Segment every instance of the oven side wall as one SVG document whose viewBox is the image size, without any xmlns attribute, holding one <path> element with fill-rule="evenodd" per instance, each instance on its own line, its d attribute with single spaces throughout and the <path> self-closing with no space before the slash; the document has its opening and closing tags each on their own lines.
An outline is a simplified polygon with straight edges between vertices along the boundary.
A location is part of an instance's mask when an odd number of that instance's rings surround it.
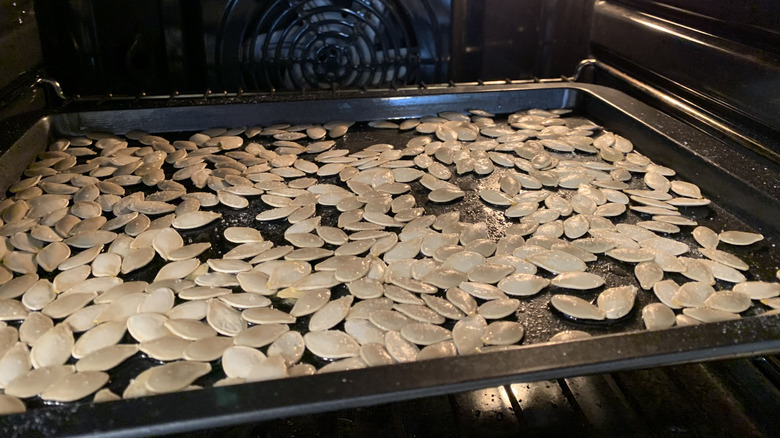
<svg viewBox="0 0 780 438">
<path fill-rule="evenodd" d="M 769 0 L 742 0 L 727 2 L 700 2 L 688 0 L 606 0 L 597 2 L 594 7 L 590 38 L 590 51 L 597 59 L 709 115 L 726 126 L 753 139 L 775 154 L 780 150 L 776 137 L 780 129 L 780 52 L 780 3 Z M 595 82 L 618 88 L 646 101 L 647 97 L 637 93 L 619 79 L 603 74 L 591 79 Z M 649 102 L 653 106 L 664 105 L 659 100 Z"/>
</svg>

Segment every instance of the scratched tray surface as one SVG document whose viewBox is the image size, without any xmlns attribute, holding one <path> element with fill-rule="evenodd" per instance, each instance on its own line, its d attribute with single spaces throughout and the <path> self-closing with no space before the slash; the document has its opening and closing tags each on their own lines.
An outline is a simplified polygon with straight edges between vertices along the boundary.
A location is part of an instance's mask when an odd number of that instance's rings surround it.
<svg viewBox="0 0 780 438">
<path fill-rule="evenodd" d="M 533 344 L 546 341 L 554 334 L 562 330 L 571 329 L 583 330 L 593 335 L 625 333 L 644 329 L 638 312 L 646 303 L 657 301 L 651 292 L 640 291 L 633 311 L 626 317 L 611 323 L 588 324 L 566 319 L 550 311 L 548 304 L 551 294 L 572 292 L 551 287 L 536 296 L 521 299 L 521 306 L 517 313 L 505 319 L 516 319 L 525 325 L 526 333 L 522 344 Z M 499 170 L 488 177 L 480 178 L 473 175 L 455 176 L 451 181 L 466 191 L 467 195 L 462 201 L 448 204 L 434 204 L 427 201 L 427 191 L 414 182 L 412 192 L 420 206 L 424 207 L 427 214 L 440 214 L 456 208 L 461 211 L 461 222 L 484 222 L 488 224 L 491 238 L 496 239 L 502 236 L 508 221 L 499 209 L 487 205 L 476 195 L 475 188 L 497 188 L 499 175 L 503 172 Z M 200 256 L 201 260 L 219 257 L 233 247 L 220 236 L 226 227 L 240 225 L 256 225 L 262 232 L 264 237 L 278 245 L 286 244 L 282 236 L 288 224 L 283 220 L 260 224 L 253 218 L 268 207 L 256 200 L 247 209 L 235 210 L 222 206 L 208 208 L 223 214 L 222 220 L 214 225 L 200 229 L 180 231 L 186 243 L 209 241 L 213 247 Z M 772 280 L 780 261 L 779 251 L 767 240 L 745 248 L 729 247 L 728 251 L 744 259 L 752 267 L 746 274 L 749 280 Z M 376 143 L 388 143 L 401 148 L 415 133 L 373 129 L 361 122 L 351 128 L 348 135 L 338 140 L 336 147 L 355 151 Z M 603 288 L 574 294 L 592 301 L 604 288 L 637 283 L 633 275 L 633 264 L 622 263 L 600 255 L 599 260 L 588 265 L 588 271 L 599 273 L 607 279 Z M 682 209 L 685 215 L 715 230 L 751 230 L 750 226 L 718 205 L 712 204 L 707 207 Z M 140 353 L 112 371 L 107 388 L 120 394 L 129 381 L 142 370 L 162 363 L 145 357 Z M 126 281 L 143 279 L 148 281 L 163 264 L 158 258 L 143 271 L 124 276 Z M 317 206 L 317 215 L 321 215 L 323 224 L 334 225 L 338 214 L 334 207 Z M 218 363 L 214 362 L 214 371 L 194 383 L 208 386 L 223 376 Z M 632 223 L 647 219 L 629 211 L 619 218 L 619 222 Z M 698 247 L 687 231 L 671 237 L 683 241 L 693 248 Z M 164 133 L 170 141 L 188 138 L 192 132 Z M 305 332 L 310 317 L 302 317 L 291 328 Z M 321 366 L 326 362 L 307 353 L 302 360 Z M 28 399 L 27 405 L 30 410 L 47 406 L 37 399 Z M 742 314 L 747 316 L 766 311 L 765 307 L 759 304 Z M 291 309 L 291 303 L 274 299 L 274 305 L 284 310 Z M 333 299 L 347 293 L 346 287 L 340 286 L 334 289 Z M 575 108 L 575 113 L 565 116 L 572 120 L 588 116 Z M 463 107 L 442 107 L 440 111 L 465 111 Z M 732 285 L 718 281 L 715 289 L 729 289 Z M 630 139 L 633 132 L 616 130 L 613 131 Z M 667 274 L 667 278 L 675 279 L 679 283 L 684 282 L 683 277 Z M 335 176 L 322 181 L 342 185 Z M 553 277 L 540 268 L 538 275 Z M 705 196 L 709 195 L 709 187 L 701 186 Z M 643 152 L 643 144 L 635 144 L 637 150 Z M 575 157 L 571 154 L 562 154 L 567 160 Z M 577 155 L 577 159 L 591 160 L 589 157 Z M 197 393 L 188 393 L 184 397 L 197 397 Z M 152 190 L 138 185 L 141 189 L 151 194 Z M 268 144 L 271 140 L 253 139 Z M 122 342 L 134 342 L 129 336 Z M 498 116 L 497 120 L 505 120 L 505 116 Z M 559 195 L 570 191 L 558 190 Z M 601 122 L 609 129 L 609 122 Z M 520 106 L 511 110 L 525 109 Z"/>
</svg>

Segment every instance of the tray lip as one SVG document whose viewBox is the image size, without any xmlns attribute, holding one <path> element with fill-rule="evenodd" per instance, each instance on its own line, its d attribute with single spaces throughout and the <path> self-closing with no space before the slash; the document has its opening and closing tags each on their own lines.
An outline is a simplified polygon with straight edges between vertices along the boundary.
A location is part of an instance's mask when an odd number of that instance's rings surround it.
<svg viewBox="0 0 780 438">
<path fill-rule="evenodd" d="M 292 91 L 281 91 L 270 93 L 246 94 L 239 96 L 223 96 L 219 94 L 191 97 L 160 99 L 138 99 L 131 101 L 135 104 L 141 102 L 151 104 L 141 108 L 123 108 L 120 104 L 129 104 L 129 100 L 109 99 L 97 101 L 97 105 L 105 108 L 97 110 L 79 108 L 82 102 L 75 102 L 75 109 L 66 106 L 50 112 L 51 115 L 113 111 L 130 111 L 140 109 L 156 109 L 235 105 L 246 105 L 283 102 L 340 100 L 355 99 L 374 99 L 423 96 L 471 92 L 475 93 L 497 91 L 560 88 L 566 88 L 597 91 L 611 88 L 601 85 L 560 80 L 541 80 L 537 82 L 527 81 L 495 81 L 480 83 L 435 84 L 422 87 L 402 87 L 394 90 L 376 89 L 359 90 L 353 89 L 298 92 Z M 160 103 L 155 107 L 154 103 Z"/>
<path fill-rule="evenodd" d="M 780 350 L 780 318 L 757 316 L 729 322 L 677 328 L 655 332 L 626 332 L 562 344 L 541 343 L 522 346 L 512 351 L 487 353 L 479 356 L 463 356 L 363 370 L 357 370 L 267 382 L 247 383 L 239 387 L 207 388 L 203 390 L 97 404 L 83 402 L 76 405 L 44 407 L 27 413 L 0 417 L 0 429 L 12 434 L 22 432 L 24 427 L 35 427 L 27 432 L 55 431 L 57 435 L 132 436 L 140 434 L 181 432 L 204 427 L 218 427 L 251 420 L 258 421 L 293 415 L 360 406 L 480 388 L 500 383 L 535 380 L 672 364 L 718 358 L 743 357 Z M 223 406 L 205 417 L 179 419 L 174 422 L 158 421 L 152 424 L 134 424 L 121 416 L 120 406 L 164 408 L 167 402 L 198 402 L 236 393 L 245 394 L 272 392 L 281 386 L 296 386 L 304 394 L 322 396 L 307 403 L 261 408 L 250 400 L 244 400 L 242 406 Z M 520 370 L 509 365 L 499 369 L 504 372 L 486 378 L 446 377 L 436 367 L 443 364 L 463 367 L 474 363 L 476 357 L 490 363 L 520 362 L 523 354 L 543 350 L 566 352 L 563 357 L 571 357 L 596 350 L 591 346 L 601 344 L 607 338 L 624 346 L 612 356 L 602 355 L 598 361 L 589 364 L 561 362 Z M 633 117 L 644 107 L 631 111 L 613 102 L 609 95 L 642 105 L 667 119 L 692 130 L 692 128 L 616 90 L 591 84 L 555 83 L 536 84 L 484 85 L 423 90 L 425 94 L 413 93 L 392 96 L 388 98 L 412 98 L 431 94 L 472 93 L 533 90 L 554 88 L 579 90 Z M 687 349 L 671 348 L 656 354 L 646 352 L 635 357 L 631 357 L 631 340 L 664 333 L 675 333 L 664 338 L 668 340 L 678 339 L 680 334 L 702 332 L 732 336 L 714 344 L 698 345 Z M 360 376 L 398 376 L 397 381 L 407 373 L 418 379 L 427 374 L 430 380 L 415 388 L 402 388 L 392 385 L 380 392 L 373 391 L 346 395 L 331 390 Z M 89 424 L 67 422 L 67 417 L 77 413 L 92 415 Z M 204 108 L 197 105 L 135 110 L 108 110 L 113 111 L 156 111 L 177 108 Z M 53 124 L 62 114 L 50 114 L 42 117 L 37 123 Z M 276 102 L 254 102 L 225 105 L 272 104 Z M 322 386 L 323 394 L 312 390 L 312 385 Z M 289 103 L 311 100 L 303 96 Z M 653 126 L 648 126 L 661 135 L 668 135 Z M 374 99 L 378 96 L 365 95 L 354 97 Z M 108 111 L 94 111 L 90 113 L 104 113 Z M 35 422 L 26 421 L 35 416 Z"/>
<path fill-rule="evenodd" d="M 191 101 L 175 101 L 173 105 L 141 108 L 108 108 L 96 110 L 89 109 L 72 111 L 68 110 L 52 112 L 41 118 L 50 118 L 55 124 L 59 119 L 78 117 L 88 118 L 95 115 L 117 113 L 134 114 L 189 110 L 211 108 L 264 106 L 270 104 L 291 103 L 313 101 L 321 102 L 336 101 L 342 102 L 371 100 L 388 101 L 435 96 L 489 93 L 555 89 L 570 90 L 589 94 L 596 98 L 611 89 L 629 99 L 629 96 L 605 86 L 584 83 L 568 82 L 542 82 L 534 83 L 484 84 L 480 85 L 430 86 L 425 88 L 413 89 L 405 88 L 392 92 L 381 90 L 372 90 L 362 91 L 352 90 L 322 93 L 274 93 L 253 101 L 237 101 L 233 98 L 210 98 Z"/>
</svg>

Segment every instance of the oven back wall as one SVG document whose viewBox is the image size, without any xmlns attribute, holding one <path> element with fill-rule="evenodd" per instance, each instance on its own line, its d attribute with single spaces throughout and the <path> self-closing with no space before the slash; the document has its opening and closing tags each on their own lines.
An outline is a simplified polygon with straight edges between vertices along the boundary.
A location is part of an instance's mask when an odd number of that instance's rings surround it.
<svg viewBox="0 0 780 438">
<path fill-rule="evenodd" d="M 588 38 L 594 0 L 454 0 L 453 5 L 453 50 L 451 72 L 451 79 L 456 82 L 467 82 L 479 79 L 487 81 L 509 79 L 552 78 L 571 75 L 579 61 L 588 56 Z"/>
<path fill-rule="evenodd" d="M 123 93 L 134 94 L 140 91 L 151 93 L 169 92 L 172 88 L 172 78 L 169 72 L 160 11 L 164 2 L 156 0 L 134 0 L 130 2 L 119 0 L 39 0 L 35 4 L 48 74 L 61 83 L 66 94 L 99 95 L 110 93 Z"/>
<path fill-rule="evenodd" d="M 461 82 L 558 77 L 571 75 L 578 61 L 588 56 L 588 37 L 594 0 L 297 0 L 293 1 L 259 0 L 41 0 L 35 2 L 41 33 L 44 56 L 51 76 L 59 81 L 68 95 L 122 95 L 219 92 L 223 91 L 313 88 L 330 88 L 329 82 L 340 88 L 381 88 L 401 84 Z"/>
<path fill-rule="evenodd" d="M 320 88 L 329 81 L 343 88 L 425 82 L 429 83 L 446 82 L 450 53 L 450 0 L 294 0 L 139 0 L 131 2 L 119 0 L 36 0 L 45 59 L 53 75 L 70 95 L 122 95 L 219 92 L 223 91 Z"/>
</svg>

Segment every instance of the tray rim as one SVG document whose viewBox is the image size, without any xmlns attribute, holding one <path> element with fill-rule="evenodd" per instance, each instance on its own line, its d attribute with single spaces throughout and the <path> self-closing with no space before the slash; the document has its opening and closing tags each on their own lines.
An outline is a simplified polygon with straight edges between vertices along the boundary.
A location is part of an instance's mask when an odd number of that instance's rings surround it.
<svg viewBox="0 0 780 438">
<path fill-rule="evenodd" d="M 740 320 L 658 330 L 612 334 L 563 343 L 542 343 L 523 346 L 510 350 L 306 376 L 167 394 L 101 403 L 83 402 L 73 405 L 39 408 L 28 413 L 0 416 L 0 429 L 8 436 L 52 435 L 61 436 L 122 437 L 175 433 L 360 407 L 479 389 L 487 387 L 697 362 L 705 360 L 743 358 L 780 351 L 780 315 L 746 317 Z M 482 373 L 478 378 L 463 377 L 464 373 Z M 558 361 L 551 366 L 548 356 L 554 356 Z M 714 340 L 701 346 L 699 339 Z M 450 367 L 454 376 L 441 370 Z"/>
</svg>

